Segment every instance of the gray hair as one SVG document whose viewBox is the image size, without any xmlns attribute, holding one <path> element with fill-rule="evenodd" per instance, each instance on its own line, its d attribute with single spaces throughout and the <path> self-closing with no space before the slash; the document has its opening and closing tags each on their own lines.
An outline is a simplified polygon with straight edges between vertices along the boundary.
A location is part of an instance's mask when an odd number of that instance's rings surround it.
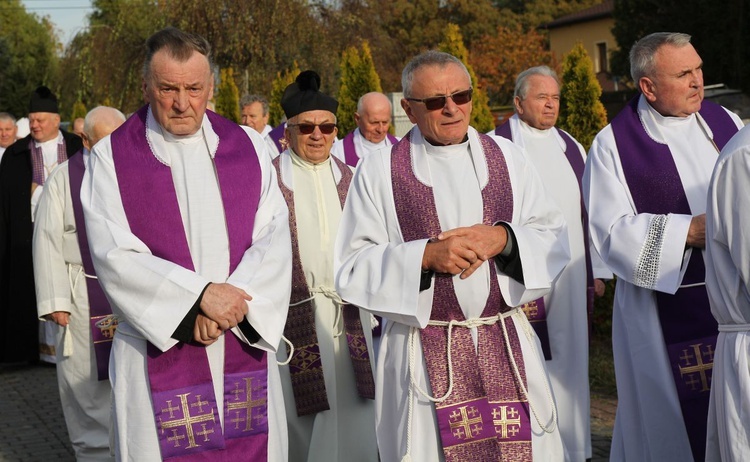
<svg viewBox="0 0 750 462">
<path fill-rule="evenodd" d="M 87 113 L 84 119 L 84 132 L 90 139 L 94 137 L 94 127 L 101 119 L 106 120 L 110 123 L 114 121 L 124 122 L 126 118 L 122 112 L 115 108 L 104 106 L 97 106 Z"/>
<path fill-rule="evenodd" d="M 545 64 L 540 66 L 536 66 L 525 70 L 518 74 L 515 82 L 514 97 L 518 97 L 522 100 L 526 98 L 528 91 L 529 83 L 528 81 L 531 76 L 538 75 L 551 77 L 555 80 L 559 88 L 560 84 L 560 81 L 556 72 Z"/>
<path fill-rule="evenodd" d="M 369 92 L 359 97 L 357 104 L 357 113 L 362 114 L 365 108 L 365 101 L 368 97 L 372 97 L 378 95 L 382 96 L 382 99 L 388 103 L 388 105 L 392 111 L 392 106 L 390 101 L 387 96 L 382 93 L 378 92 Z"/>
<path fill-rule="evenodd" d="M 239 104 L 241 110 L 245 107 L 257 102 L 262 105 L 262 110 L 263 116 L 268 115 L 269 111 L 269 105 L 268 101 L 264 96 L 255 94 L 246 94 L 241 98 Z"/>
<path fill-rule="evenodd" d="M 664 45 L 669 45 L 680 48 L 690 44 L 691 36 L 683 33 L 657 32 L 646 36 L 637 41 L 631 49 L 629 55 L 631 72 L 631 76 L 636 86 L 642 77 L 652 77 L 654 73 L 655 62 L 654 57 L 657 51 Z"/>
<path fill-rule="evenodd" d="M 410 60 L 402 71 L 402 88 L 405 99 L 411 97 L 412 86 L 414 75 L 417 71 L 423 67 L 430 66 L 437 66 L 443 68 L 450 64 L 456 64 L 463 70 L 469 80 L 471 80 L 469 73 L 466 67 L 459 59 L 452 55 L 447 53 L 435 50 L 429 50 L 418 55 Z"/>
<path fill-rule="evenodd" d="M 190 59 L 195 51 L 205 56 L 208 61 L 209 69 L 213 69 L 213 65 L 211 55 L 211 47 L 207 40 L 200 35 L 182 31 L 174 27 L 167 27 L 155 33 L 148 38 L 146 42 L 146 55 L 143 70 L 143 78 L 147 80 L 150 76 L 150 65 L 154 55 L 163 49 L 173 58 L 179 62 L 183 63 Z"/>
<path fill-rule="evenodd" d="M 14 123 L 15 125 L 16 121 L 16 118 L 11 114 L 7 112 L 0 112 L 0 120 L 10 121 Z"/>
</svg>

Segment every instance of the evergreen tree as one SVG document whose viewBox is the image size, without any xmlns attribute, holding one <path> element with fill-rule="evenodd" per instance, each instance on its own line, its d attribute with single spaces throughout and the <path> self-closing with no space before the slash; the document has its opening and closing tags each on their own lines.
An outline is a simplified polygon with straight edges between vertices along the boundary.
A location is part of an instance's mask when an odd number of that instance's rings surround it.
<svg viewBox="0 0 750 462">
<path fill-rule="evenodd" d="M 466 67 L 469 73 L 473 90 L 473 106 L 471 117 L 470 125 L 480 132 L 484 133 L 494 128 L 494 118 L 489 108 L 487 96 L 483 89 L 479 87 L 476 76 L 472 68 L 469 64 L 469 53 L 465 46 L 458 26 L 454 24 L 449 24 L 443 40 L 438 47 L 439 50 L 450 54 L 461 60 Z"/>
<path fill-rule="evenodd" d="M 345 50 L 342 56 L 340 67 L 341 76 L 339 86 L 338 100 L 339 104 L 337 115 L 337 123 L 341 136 L 345 135 L 356 128 L 354 116 L 359 98 L 363 95 L 370 92 L 382 92 L 380 79 L 375 69 L 369 45 L 367 42 L 363 42 L 361 54 L 356 47 L 351 47 Z"/>
<path fill-rule="evenodd" d="M 562 76 L 560 113 L 557 126 L 567 131 L 582 144 L 587 151 L 595 136 L 607 123 L 606 111 L 600 100 L 602 90 L 596 78 L 593 68 L 593 64 L 582 44 L 578 42 L 566 56 L 563 62 L 563 72 Z"/>
<path fill-rule="evenodd" d="M 271 96 L 269 102 L 269 124 L 274 127 L 281 123 L 284 119 L 284 112 L 281 106 L 281 99 L 287 86 L 294 82 L 296 78 L 301 72 L 296 61 L 294 61 L 292 68 L 282 72 L 278 72 L 272 84 Z"/>
<path fill-rule="evenodd" d="M 76 118 L 85 118 L 87 113 L 87 109 L 83 102 L 79 98 L 73 105 L 71 115 L 70 117 L 71 125 Z"/>
<path fill-rule="evenodd" d="M 233 73 L 231 68 L 225 68 L 220 70 L 220 81 L 216 98 L 216 112 L 224 117 L 237 123 L 240 121 L 239 96 L 239 92 L 233 78 Z"/>
</svg>

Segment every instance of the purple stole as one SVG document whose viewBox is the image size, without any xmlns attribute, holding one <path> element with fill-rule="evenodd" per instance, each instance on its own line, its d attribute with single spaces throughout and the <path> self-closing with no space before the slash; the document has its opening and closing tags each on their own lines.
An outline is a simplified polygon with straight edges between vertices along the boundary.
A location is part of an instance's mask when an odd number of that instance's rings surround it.
<svg viewBox="0 0 750 462">
<path fill-rule="evenodd" d="M 285 327 L 284 335 L 295 347 L 289 366 L 294 397 L 298 417 L 330 409 L 328 401 L 319 346 L 315 324 L 315 319 L 310 290 L 305 277 L 299 251 L 298 234 L 295 211 L 294 192 L 283 183 L 281 175 L 281 155 L 273 160 L 277 173 L 278 184 L 288 206 L 293 255 L 292 288 L 289 311 Z M 368 351 L 358 308 L 347 303 L 342 308 L 349 352 L 353 367 L 358 394 L 363 398 L 374 399 L 375 393 L 375 385 Z M 351 170 L 340 160 L 331 155 L 331 161 L 336 163 L 342 175 L 337 187 L 338 196 L 343 209 L 352 176 Z"/>
<path fill-rule="evenodd" d="M 660 322 L 693 455 L 696 461 L 704 460 L 705 452 L 708 406 L 714 353 L 718 331 L 717 322 L 711 313 L 705 286 L 680 288 L 674 295 L 655 291 Z M 666 214 L 671 213 L 692 215 L 679 174 L 668 146 L 653 141 L 645 131 L 639 117 L 638 106 L 639 97 L 634 97 L 611 123 L 624 174 L 638 213 Z M 714 141 L 719 151 L 737 130 L 736 125 L 722 107 L 704 100 L 700 113 L 714 134 Z M 682 285 L 705 282 L 705 269 L 702 254 L 698 249 L 693 249 Z M 695 154 L 717 156 L 719 152 Z"/>
<path fill-rule="evenodd" d="M 43 156 L 43 152 L 41 148 L 36 146 L 35 142 L 33 139 L 29 141 L 29 149 L 31 154 L 32 176 L 32 182 L 42 186 L 45 182 L 45 166 Z M 62 143 L 57 143 L 57 159 L 58 165 L 66 161 L 68 158 L 66 150 L 66 145 L 64 139 Z"/>
<path fill-rule="evenodd" d="M 579 187 L 581 217 L 583 233 L 587 276 L 586 297 L 588 319 L 590 330 L 594 304 L 594 281 L 590 250 L 590 240 L 588 222 L 588 216 L 583 199 L 582 186 L 582 180 L 585 164 L 577 145 L 567 133 L 554 127 L 566 143 L 565 155 L 577 179 Z M 545 359 L 551 360 L 551 351 L 547 326 L 544 299 L 541 298 L 522 306 L 541 341 Z M 510 123 L 506 122 L 495 129 L 495 134 L 503 137 L 512 141 Z"/>
<path fill-rule="evenodd" d="M 225 339 L 224 392 L 224 430 L 220 425 L 212 378 L 204 345 L 181 342 L 164 353 L 148 342 L 147 366 L 153 407 L 162 459 L 174 461 L 214 461 L 240 457 L 247 460 L 267 460 L 268 437 L 267 354 L 243 343 L 231 332 L 226 332 Z M 111 135 L 114 162 L 124 210 L 132 232 L 148 246 L 153 255 L 175 263 L 190 270 L 194 270 L 170 169 L 154 156 L 146 137 L 146 122 L 148 106 L 144 106 Z M 220 142 L 214 159 L 225 215 L 230 250 L 230 273 L 235 269 L 252 243 L 252 232 L 260 195 L 260 166 L 252 143 L 239 126 L 207 110 L 207 116 Z"/>
<path fill-rule="evenodd" d="M 83 158 L 83 150 L 74 155 L 68 160 L 70 192 L 76 227 L 76 233 L 82 259 L 82 263 L 87 291 L 90 311 L 90 329 L 95 354 L 98 380 L 107 380 L 109 360 L 113 337 L 117 327 L 117 318 L 113 316 L 110 305 L 97 279 L 90 252 L 80 196 L 81 185 L 85 171 L 85 166 Z"/>
<path fill-rule="evenodd" d="M 446 461 L 509 461 L 532 460 L 531 432 L 528 402 L 520 392 L 505 343 L 501 322 L 505 324 L 510 344 L 510 353 L 514 355 L 522 380 L 527 382 L 519 338 L 513 321 L 503 319 L 494 324 L 478 326 L 478 349 L 476 353 L 469 328 L 455 327 L 452 332 L 452 347 L 454 387 L 448 399 L 435 405 L 441 442 Z M 410 132 L 393 147 L 391 157 L 391 179 L 397 216 L 405 242 L 435 237 L 442 231 L 432 189 L 418 180 L 412 170 Z M 489 181 L 482 191 L 484 224 L 491 225 L 499 221 L 510 221 L 512 216 L 513 194 L 504 155 L 495 142 L 485 135 L 479 134 L 488 168 Z M 423 350 L 433 396 L 444 396 L 449 385 L 447 355 L 448 327 L 429 325 L 420 331 Z M 466 320 L 454 291 L 453 277 L 448 274 L 435 274 L 431 321 Z M 490 262 L 490 293 L 481 317 L 491 317 L 511 310 L 502 298 L 496 276 L 494 263 Z"/>
<path fill-rule="evenodd" d="M 353 130 L 342 140 L 344 144 L 344 151 L 346 164 L 353 167 L 356 167 L 361 157 L 357 154 L 354 140 L 355 130 Z M 392 145 L 395 145 L 398 141 L 394 136 L 389 133 L 386 135 Z"/>
<path fill-rule="evenodd" d="M 285 126 L 286 128 L 286 122 L 282 122 L 275 127 L 269 132 L 267 136 L 272 140 L 278 149 L 279 153 L 283 152 L 286 148 L 281 141 L 284 136 Z"/>
</svg>

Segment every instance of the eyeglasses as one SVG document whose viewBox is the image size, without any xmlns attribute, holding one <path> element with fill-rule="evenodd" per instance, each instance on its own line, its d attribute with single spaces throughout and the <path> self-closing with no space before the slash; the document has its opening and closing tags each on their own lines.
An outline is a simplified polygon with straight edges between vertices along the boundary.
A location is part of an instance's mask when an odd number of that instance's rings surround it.
<svg viewBox="0 0 750 462">
<path fill-rule="evenodd" d="M 426 109 L 430 111 L 440 110 L 444 108 L 448 98 L 451 98 L 456 105 L 462 105 L 472 101 L 473 88 L 469 88 L 468 90 L 459 91 L 450 95 L 430 97 L 422 99 L 416 98 L 405 98 L 410 101 L 420 102 L 424 104 Z"/>
<path fill-rule="evenodd" d="M 303 123 L 299 124 L 287 124 L 288 127 L 297 127 L 300 133 L 306 135 L 312 134 L 315 130 L 317 126 L 324 135 L 328 135 L 332 134 L 336 127 L 336 124 L 332 123 L 313 124 L 309 123 Z"/>
</svg>

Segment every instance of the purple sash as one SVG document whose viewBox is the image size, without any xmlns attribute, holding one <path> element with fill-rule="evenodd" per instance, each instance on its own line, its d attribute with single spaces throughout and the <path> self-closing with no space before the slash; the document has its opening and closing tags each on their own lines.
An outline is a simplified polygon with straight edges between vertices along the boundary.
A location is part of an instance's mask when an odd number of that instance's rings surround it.
<svg viewBox="0 0 750 462">
<path fill-rule="evenodd" d="M 355 145 L 354 141 L 355 129 L 342 140 L 344 144 L 344 151 L 346 164 L 353 167 L 356 167 L 361 157 L 357 154 Z M 386 136 L 393 146 L 398 142 L 398 139 L 389 133 Z"/>
<path fill-rule="evenodd" d="M 330 409 L 327 396 L 322 362 L 317 335 L 311 293 L 305 277 L 299 251 L 298 231 L 295 211 L 294 192 L 283 183 L 281 172 L 281 155 L 272 161 L 277 173 L 278 184 L 288 206 L 293 255 L 292 288 L 289 310 L 284 335 L 294 346 L 294 352 L 289 366 L 294 397 L 298 417 Z M 359 314 L 359 308 L 347 304 L 342 307 L 348 347 L 355 375 L 356 384 L 359 395 L 364 398 L 373 399 L 375 388 L 368 350 Z M 353 174 L 350 169 L 340 160 L 331 155 L 332 162 L 336 163 L 343 176 L 336 187 L 342 209 Z"/>
<path fill-rule="evenodd" d="M 513 321 L 501 320 L 494 324 L 477 327 L 478 347 L 476 353 L 469 328 L 457 327 L 452 330 L 452 347 L 454 387 L 449 399 L 435 405 L 441 442 L 446 461 L 509 461 L 532 460 L 531 431 L 528 403 L 519 390 L 499 322 L 505 323 L 510 343 L 522 380 L 527 382 L 519 338 Z M 406 242 L 434 237 L 442 231 L 432 189 L 419 181 L 412 170 L 410 132 L 393 148 L 391 158 L 392 185 L 397 216 Z M 512 190 L 504 155 L 495 142 L 485 135 L 479 134 L 480 140 L 488 166 L 489 182 L 482 191 L 484 224 L 491 225 L 499 221 L 511 221 L 513 205 Z M 422 345 L 433 396 L 444 396 L 449 384 L 447 356 L 448 331 L 446 327 L 429 325 L 421 331 Z M 431 321 L 466 320 L 455 294 L 452 275 L 436 273 Z M 481 316 L 490 317 L 509 310 L 501 295 L 494 264 L 490 262 L 490 294 Z"/>
<path fill-rule="evenodd" d="M 97 279 L 91 256 L 80 197 L 81 186 L 85 170 L 83 152 L 79 151 L 69 159 L 68 163 L 70 184 L 70 191 L 76 226 L 76 233 L 82 259 L 89 304 L 90 327 L 96 360 L 98 380 L 108 380 L 108 367 L 112 341 L 117 325 L 117 319 L 112 315 L 112 311 L 108 301 Z"/>
<path fill-rule="evenodd" d="M 267 460 L 268 429 L 267 420 L 267 354 L 242 343 L 234 334 L 226 333 L 225 341 L 224 394 L 225 423 L 223 432 L 219 424 L 218 406 L 213 389 L 213 382 L 204 346 L 190 343 L 180 343 L 164 353 L 148 342 L 148 370 L 152 401 L 162 458 L 175 461 L 220 460 L 252 454 L 259 460 Z M 114 162 L 124 210 L 132 232 L 148 246 L 153 255 L 194 270 L 170 169 L 155 158 L 146 137 L 146 122 L 148 106 L 144 106 L 113 133 L 111 139 Z M 224 208 L 230 253 L 230 273 L 236 268 L 245 252 L 252 245 L 252 233 L 260 196 L 260 166 L 252 143 L 240 127 L 207 110 L 207 116 L 220 141 L 214 160 Z"/>
<path fill-rule="evenodd" d="M 584 242 L 585 260 L 587 275 L 586 297 L 589 331 L 591 327 L 591 321 L 593 316 L 594 298 L 594 281 L 590 250 L 590 242 L 588 222 L 588 216 L 583 199 L 582 186 L 582 180 L 585 164 L 578 147 L 573 139 L 566 132 L 555 128 L 566 144 L 565 155 L 576 177 L 579 187 L 581 217 Z M 524 305 L 523 309 L 528 314 L 536 312 L 536 317 L 529 318 L 542 343 L 545 359 L 552 359 L 546 320 L 546 312 L 543 299 L 533 302 L 536 306 Z M 509 121 L 495 128 L 495 134 L 513 141 Z M 544 315 L 538 312 L 544 310 Z M 544 320 L 538 320 L 542 315 Z M 541 310 L 537 309 L 541 305 Z"/>
<path fill-rule="evenodd" d="M 272 129 L 267 135 L 274 142 L 280 154 L 282 152 L 286 149 L 282 142 L 282 138 L 284 138 L 286 123 L 282 122 L 277 126 Z"/>
<path fill-rule="evenodd" d="M 695 287 L 681 288 L 673 295 L 655 291 L 660 322 L 694 459 L 698 461 L 704 460 L 709 396 L 715 346 L 718 333 L 717 322 L 711 313 L 705 285 Z M 671 213 L 692 215 L 671 151 L 666 144 L 660 144 L 651 139 L 645 131 L 638 115 L 639 97 L 635 97 L 615 118 L 611 123 L 624 174 L 638 213 L 666 214 Z M 720 150 L 737 130 L 735 123 L 720 106 L 704 100 L 700 113 L 713 133 L 716 146 Z M 694 248 L 682 284 L 701 283 L 705 281 L 705 270 L 702 252 Z M 696 153 L 718 157 L 718 152 Z"/>
</svg>

